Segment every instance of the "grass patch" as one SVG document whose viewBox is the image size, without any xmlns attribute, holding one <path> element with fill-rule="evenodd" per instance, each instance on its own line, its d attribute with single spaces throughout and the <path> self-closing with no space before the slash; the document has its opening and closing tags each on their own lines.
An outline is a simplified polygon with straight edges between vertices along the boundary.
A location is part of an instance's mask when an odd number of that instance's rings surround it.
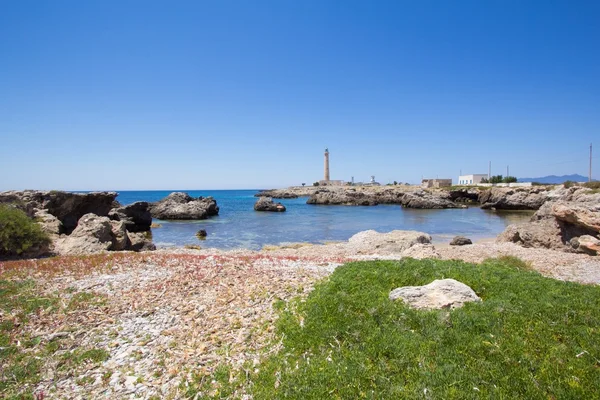
<svg viewBox="0 0 600 400">
<path fill-rule="evenodd" d="M 318 285 L 305 302 L 296 301 L 286 304 L 277 323 L 278 332 L 283 341 L 283 349 L 260 365 L 251 387 L 255 398 L 326 399 L 381 399 L 404 398 L 460 399 L 481 398 L 571 399 L 598 398 L 600 389 L 600 288 L 546 278 L 531 270 L 526 263 L 511 257 L 485 261 L 481 266 L 454 261 L 408 259 L 397 261 L 353 262 L 338 268 L 328 279 Z M 472 287 L 483 300 L 455 310 L 418 311 L 388 300 L 388 293 L 395 287 L 426 284 L 441 278 L 454 278 Z"/>
<path fill-rule="evenodd" d="M 62 307 L 57 296 L 43 294 L 34 280 L 0 280 L 0 398 L 28 399 L 33 398 L 33 389 L 41 378 L 40 374 L 46 362 L 53 358 L 59 358 L 59 363 L 67 373 L 85 362 L 90 363 L 97 363 L 105 360 L 109 356 L 106 351 L 99 349 L 76 349 L 58 356 L 60 348 L 64 348 L 64 339 L 58 338 L 48 341 L 39 336 L 31 336 L 24 328 L 31 319 L 81 308 L 88 304 L 97 304 L 97 297 L 86 293 L 79 293 L 75 295 L 69 305 Z"/>
</svg>

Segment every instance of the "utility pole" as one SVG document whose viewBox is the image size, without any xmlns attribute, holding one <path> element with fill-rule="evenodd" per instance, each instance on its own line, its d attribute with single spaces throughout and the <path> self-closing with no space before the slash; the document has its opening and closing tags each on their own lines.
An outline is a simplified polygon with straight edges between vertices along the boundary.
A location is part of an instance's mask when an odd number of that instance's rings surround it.
<svg viewBox="0 0 600 400">
<path fill-rule="evenodd" d="M 509 173 L 509 167 L 507 164 L 507 176 L 506 174 L 507 177 L 510 176 Z"/>
<path fill-rule="evenodd" d="M 590 151 L 589 168 L 589 182 L 593 181 L 592 180 L 592 143 L 590 143 Z"/>
<path fill-rule="evenodd" d="M 489 161 L 488 177 L 488 181 L 490 180 L 491 176 L 491 161 Z"/>
</svg>

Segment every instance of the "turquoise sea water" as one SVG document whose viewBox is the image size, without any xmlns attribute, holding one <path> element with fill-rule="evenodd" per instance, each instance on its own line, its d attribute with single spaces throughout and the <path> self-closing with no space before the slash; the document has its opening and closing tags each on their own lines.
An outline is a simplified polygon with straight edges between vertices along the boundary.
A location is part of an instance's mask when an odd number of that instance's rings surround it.
<svg viewBox="0 0 600 400">
<path fill-rule="evenodd" d="M 503 231 L 506 225 L 528 218 L 529 213 L 498 213 L 471 207 L 467 209 L 423 210 L 404 209 L 397 205 L 381 205 L 370 207 L 306 205 L 306 198 L 276 200 L 288 207 L 285 213 L 254 212 L 253 208 L 256 190 L 240 190 L 194 191 L 179 190 L 189 193 L 192 197 L 211 196 L 215 198 L 220 209 L 219 216 L 200 221 L 156 221 L 161 227 L 152 229 L 154 243 L 159 247 L 182 246 L 189 244 L 225 249 L 241 248 L 258 249 L 265 245 L 273 245 L 290 242 L 304 242 L 317 243 L 346 240 L 357 232 L 370 229 L 385 232 L 397 229 L 422 231 L 431 234 L 436 242 L 446 242 L 459 233 L 474 239 L 492 237 Z M 117 200 L 123 204 L 139 201 L 153 202 L 165 197 L 173 191 L 120 191 Z M 199 229 L 205 229 L 209 236 L 204 240 L 199 240 L 194 236 Z"/>
</svg>

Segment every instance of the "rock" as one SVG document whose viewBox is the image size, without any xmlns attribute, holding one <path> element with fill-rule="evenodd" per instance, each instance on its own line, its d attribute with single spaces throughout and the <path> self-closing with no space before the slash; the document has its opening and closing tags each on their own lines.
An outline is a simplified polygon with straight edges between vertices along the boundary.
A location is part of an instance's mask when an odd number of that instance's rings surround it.
<svg viewBox="0 0 600 400">
<path fill-rule="evenodd" d="M 280 203 L 274 203 L 272 199 L 268 197 L 262 197 L 254 204 L 254 210 L 257 211 L 283 212 L 287 210 L 284 205 Z"/>
<path fill-rule="evenodd" d="M 30 216 L 34 216 L 35 210 L 47 210 L 48 213 L 55 216 L 61 221 L 65 233 L 71 233 L 77 225 L 80 218 L 86 214 L 93 214 L 101 216 L 106 216 L 116 201 L 117 193 L 113 192 L 74 193 L 61 191 L 41 191 L 28 190 L 24 191 L 0 192 L 0 203 L 14 203 L 27 212 Z"/>
<path fill-rule="evenodd" d="M 293 199 L 298 198 L 298 195 L 294 193 L 283 190 L 278 190 L 274 189 L 276 190 L 265 190 L 258 193 L 253 196 L 256 197 L 267 197 L 279 199 Z"/>
<path fill-rule="evenodd" d="M 437 259 L 441 258 L 440 254 L 436 251 L 435 247 L 431 244 L 424 244 L 418 243 L 413 245 L 406 250 L 402 252 L 402 257 L 408 257 L 416 259 L 425 259 L 430 258 Z"/>
<path fill-rule="evenodd" d="M 462 188 L 458 189 L 449 190 L 448 192 L 450 200 L 460 203 L 478 203 L 479 201 L 480 190 L 475 188 Z"/>
<path fill-rule="evenodd" d="M 360 254 L 371 254 L 375 252 L 382 255 L 389 254 L 404 254 L 405 251 L 418 244 L 431 244 L 431 236 L 423 232 L 394 230 L 388 233 L 380 233 L 373 230 L 367 230 L 353 235 L 348 241 L 347 245 L 351 253 Z"/>
<path fill-rule="evenodd" d="M 124 221 L 127 231 L 132 232 L 144 232 L 150 230 L 152 223 L 152 216 L 149 210 L 149 204 L 146 202 L 135 202 L 135 203 L 111 209 L 108 214 L 109 218 L 116 221 Z"/>
<path fill-rule="evenodd" d="M 196 233 L 196 237 L 200 238 L 201 239 L 205 239 L 207 237 L 207 233 L 205 229 L 201 229 Z"/>
<path fill-rule="evenodd" d="M 404 208 L 427 209 L 436 209 L 459 208 L 466 208 L 465 205 L 455 203 L 447 198 L 442 197 L 441 192 L 434 192 L 437 194 L 433 194 L 425 191 L 418 191 L 411 193 L 405 193 L 401 200 L 401 203 Z"/>
<path fill-rule="evenodd" d="M 112 235 L 112 245 L 110 250 L 116 251 L 120 251 L 125 250 L 129 248 L 131 243 L 127 234 L 126 223 L 123 221 L 118 221 L 110 220 Z"/>
<path fill-rule="evenodd" d="M 459 246 L 468 245 L 472 244 L 472 240 L 463 236 L 455 236 L 450 243 L 450 245 L 455 246 Z"/>
<path fill-rule="evenodd" d="M 482 301 L 471 288 L 463 283 L 452 279 L 444 279 L 442 280 L 436 280 L 424 286 L 412 286 L 402 287 L 392 290 L 389 295 L 390 300 L 394 300 L 401 299 L 410 307 L 418 309 L 434 309 L 457 308 L 461 307 L 468 302 Z"/>
<path fill-rule="evenodd" d="M 571 242 L 574 246 L 576 244 L 575 248 L 581 251 L 591 255 L 597 255 L 600 251 L 600 240 L 597 238 L 590 235 L 583 235 L 579 237 L 572 239 Z"/>
<path fill-rule="evenodd" d="M 37 210 L 34 215 L 35 220 L 41 227 L 44 232 L 48 234 L 50 238 L 54 239 L 64 232 L 64 227 L 62 223 L 58 218 L 51 214 L 46 210 Z"/>
<path fill-rule="evenodd" d="M 151 236 L 148 232 L 136 232 L 138 233 L 131 232 L 127 233 L 130 243 L 130 247 L 129 245 L 128 250 L 138 251 L 151 251 L 156 250 L 156 246 L 152 243 Z"/>
<path fill-rule="evenodd" d="M 151 214 L 154 218 L 166 220 L 196 220 L 207 219 L 208 217 L 218 215 L 219 209 L 215 200 L 211 197 L 204 198 L 200 197 L 196 199 L 183 192 L 175 192 L 158 202 L 149 204 Z"/>
<path fill-rule="evenodd" d="M 509 225 L 497 238 L 496 242 L 510 242 L 519 244 L 524 247 L 543 248 L 562 250 L 568 249 L 563 240 L 560 226 L 556 221 L 547 219 L 548 220 L 541 220 L 519 225 Z"/>
<path fill-rule="evenodd" d="M 479 196 L 479 202 L 482 204 L 481 209 L 514 210 L 538 210 L 550 197 L 549 191 L 542 187 L 520 188 L 515 188 L 495 187 L 488 190 L 482 191 Z"/>
<path fill-rule="evenodd" d="M 376 206 L 378 203 L 374 196 L 363 192 L 357 192 L 349 190 L 319 190 L 309 197 L 306 204 L 331 205 L 342 205 L 365 206 Z"/>
<path fill-rule="evenodd" d="M 551 209 L 551 215 L 553 216 L 558 220 L 570 224 L 579 226 L 596 233 L 600 232 L 600 202 L 596 203 L 577 203 L 561 201 L 553 202 Z"/>
<path fill-rule="evenodd" d="M 81 217 L 75 229 L 70 235 L 59 238 L 55 242 L 54 248 L 57 253 L 61 255 L 68 255 L 87 254 L 101 252 L 110 250 L 113 245 L 113 241 L 112 226 L 108 217 L 101 217 L 90 213 Z"/>
</svg>

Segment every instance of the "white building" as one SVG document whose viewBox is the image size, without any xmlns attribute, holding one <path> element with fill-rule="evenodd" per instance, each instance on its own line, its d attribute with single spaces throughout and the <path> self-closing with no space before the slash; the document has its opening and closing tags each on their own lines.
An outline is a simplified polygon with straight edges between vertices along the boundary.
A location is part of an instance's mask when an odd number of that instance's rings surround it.
<svg viewBox="0 0 600 400">
<path fill-rule="evenodd" d="M 463 175 L 459 176 L 458 181 L 458 185 L 475 185 L 481 183 L 482 179 L 488 179 L 488 175 L 486 174 L 473 174 L 471 175 Z"/>
</svg>

